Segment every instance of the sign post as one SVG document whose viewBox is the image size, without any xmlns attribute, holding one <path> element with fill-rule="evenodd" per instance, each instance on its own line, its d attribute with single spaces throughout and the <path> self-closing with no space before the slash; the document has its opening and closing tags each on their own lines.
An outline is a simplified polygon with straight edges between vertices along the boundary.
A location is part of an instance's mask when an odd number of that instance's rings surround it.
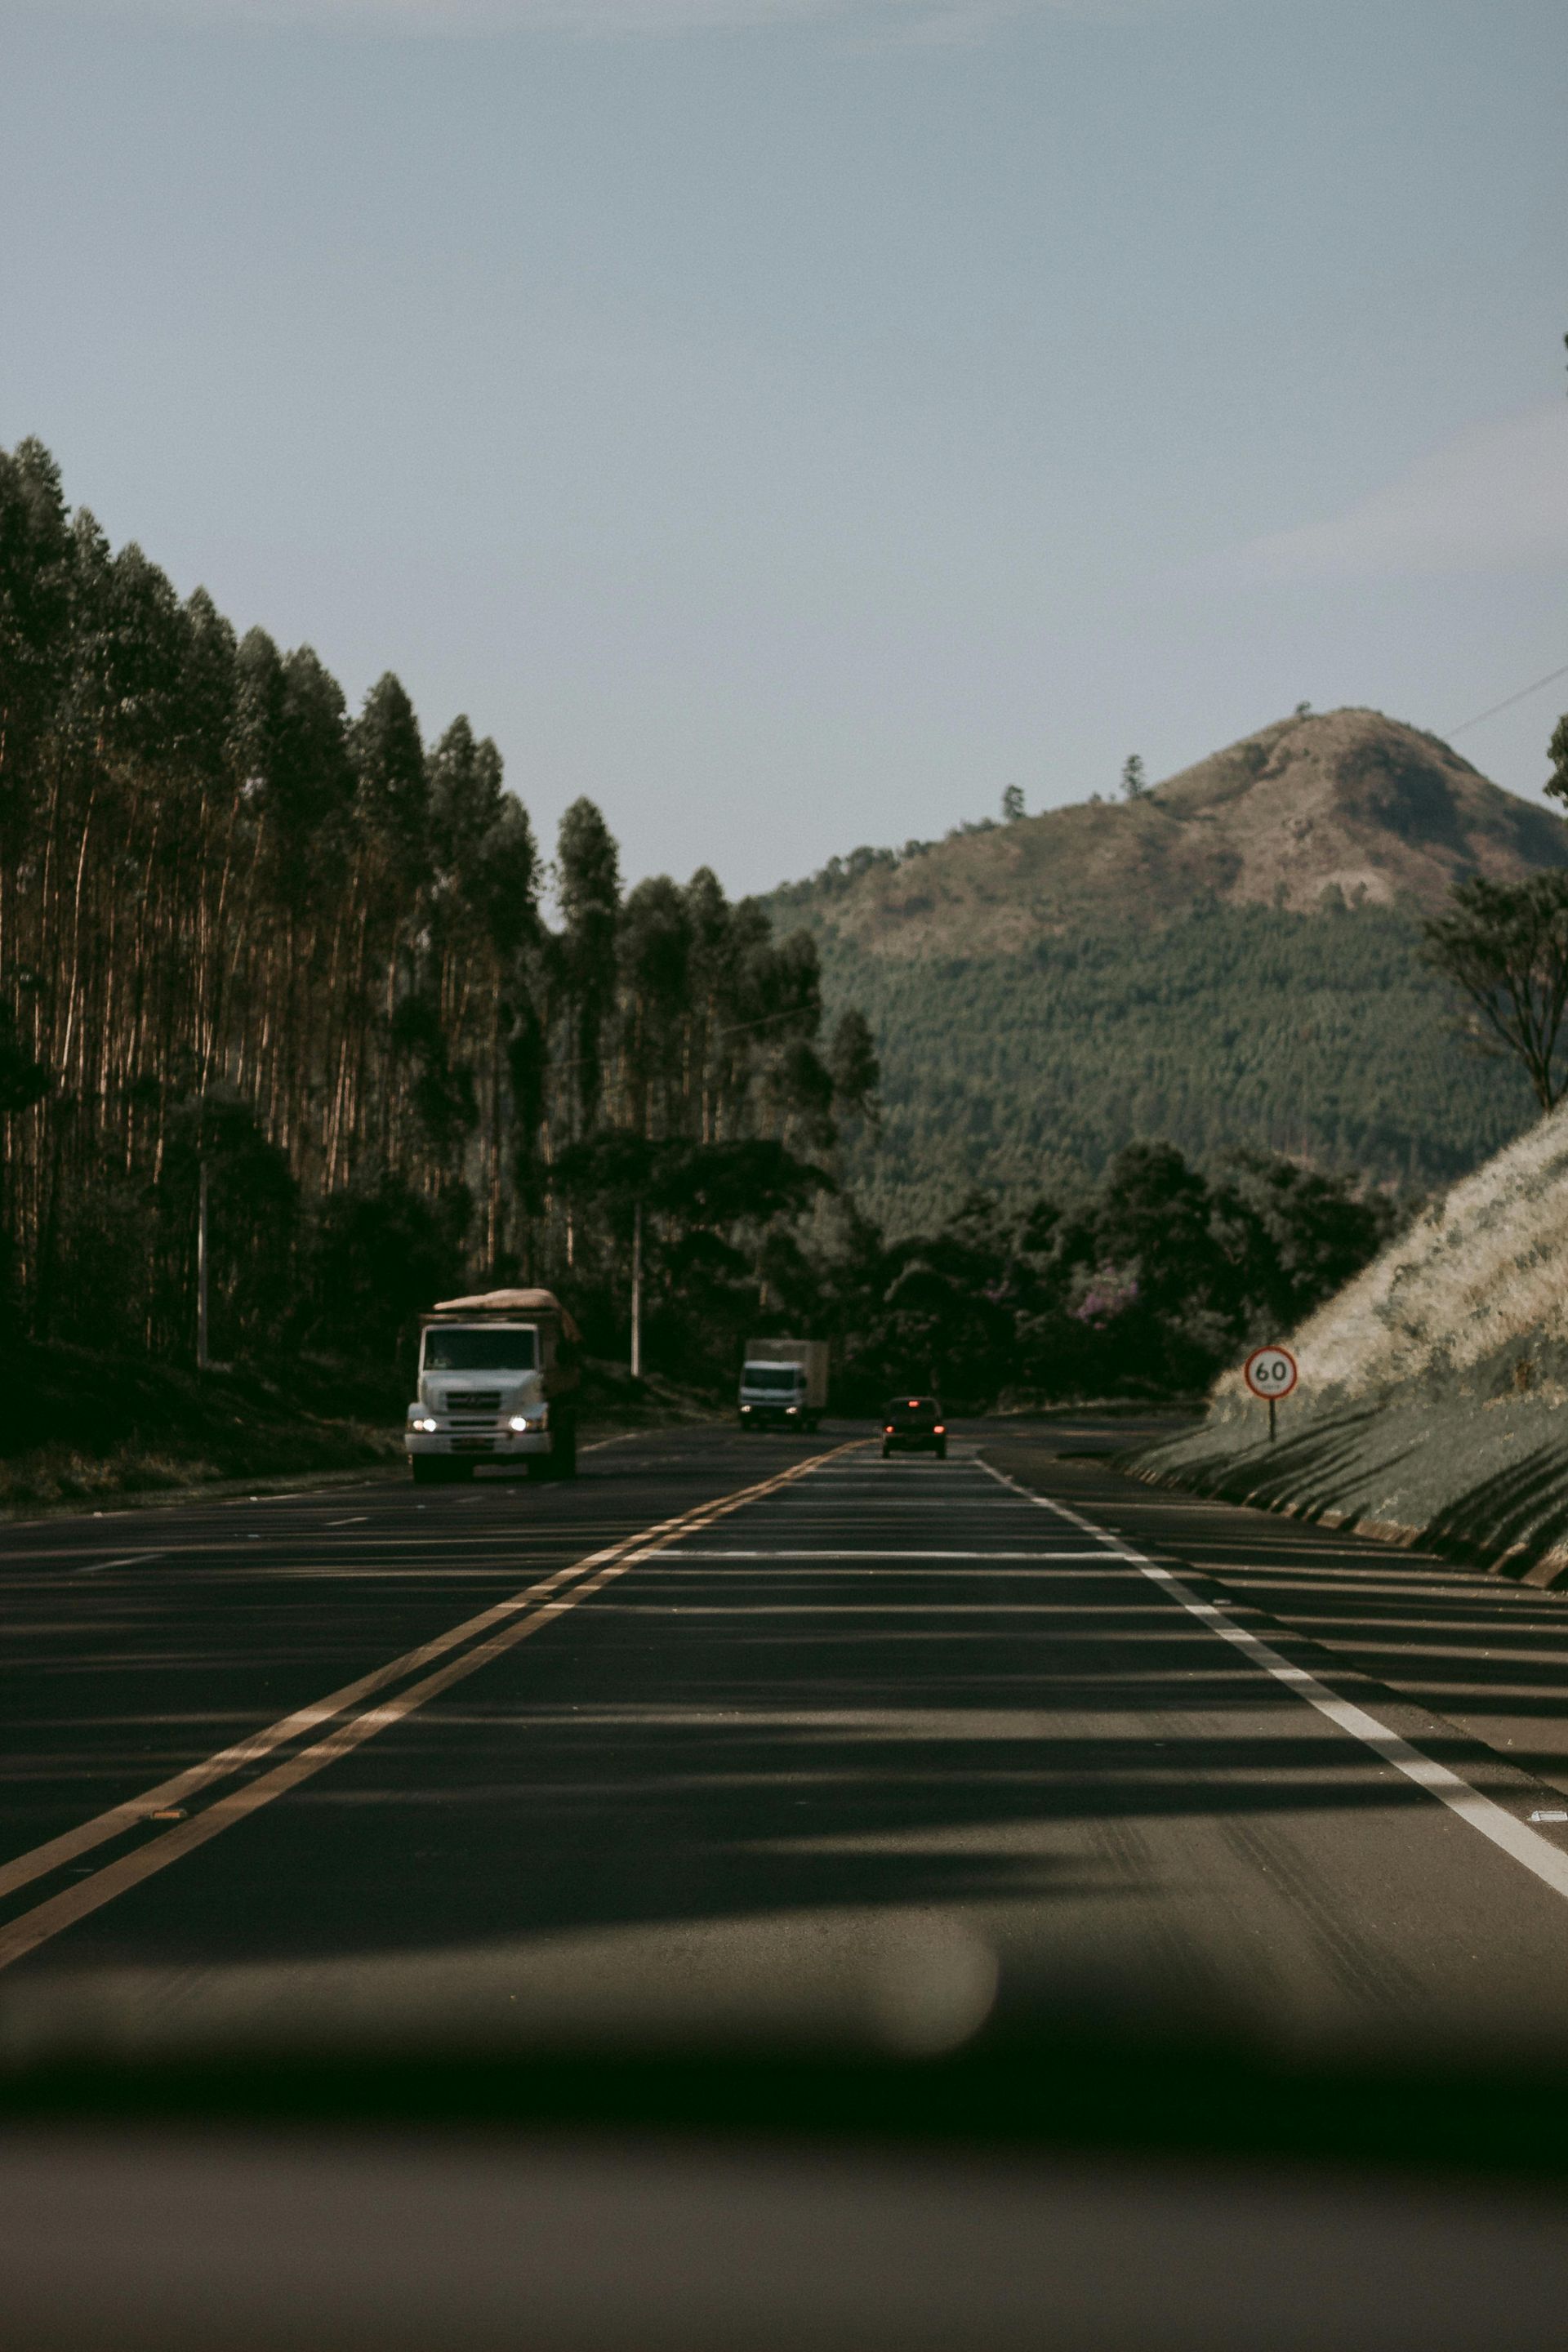
<svg viewBox="0 0 1568 2352">
<path fill-rule="evenodd" d="M 1255 1349 L 1244 1362 L 1243 1378 L 1250 1392 L 1268 1402 L 1270 1444 L 1276 1439 L 1276 1408 L 1278 1401 L 1292 1392 L 1299 1381 L 1298 1364 L 1289 1350 L 1274 1343 Z"/>
</svg>

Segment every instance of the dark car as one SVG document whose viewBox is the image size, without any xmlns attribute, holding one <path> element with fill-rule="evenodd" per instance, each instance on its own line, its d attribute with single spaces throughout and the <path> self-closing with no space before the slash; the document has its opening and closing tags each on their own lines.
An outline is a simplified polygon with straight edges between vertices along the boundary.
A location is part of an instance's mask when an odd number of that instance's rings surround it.
<svg viewBox="0 0 1568 2352">
<path fill-rule="evenodd" d="M 882 1454 L 885 1459 L 896 1449 L 928 1450 L 945 1459 L 946 1435 L 941 1404 L 934 1397 L 899 1395 L 889 1400 L 884 1407 Z"/>
</svg>

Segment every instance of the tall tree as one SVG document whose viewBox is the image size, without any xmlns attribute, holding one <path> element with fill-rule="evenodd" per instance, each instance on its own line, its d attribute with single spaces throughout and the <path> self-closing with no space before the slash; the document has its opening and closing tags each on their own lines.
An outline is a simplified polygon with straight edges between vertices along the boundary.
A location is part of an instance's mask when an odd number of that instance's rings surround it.
<svg viewBox="0 0 1568 2352">
<path fill-rule="evenodd" d="M 406 691 L 395 675 L 388 671 L 370 690 L 351 731 L 351 747 L 356 779 L 356 800 L 363 840 L 386 873 L 410 896 L 426 880 L 429 857 L 429 793 L 418 721 Z"/>
<path fill-rule="evenodd" d="M 53 718 L 68 675 L 71 599 L 71 543 L 58 468 L 39 443 L 27 439 L 13 454 L 0 453 L 0 839 L 14 856 L 26 823 L 25 795 L 31 778 L 30 761 L 39 740 Z"/>
<path fill-rule="evenodd" d="M 1558 721 L 1549 742 L 1548 753 L 1551 763 L 1551 774 L 1545 787 L 1548 795 L 1568 803 L 1568 714 L 1564 714 Z"/>
<path fill-rule="evenodd" d="M 691 1009 L 693 929 L 689 898 L 667 877 L 642 881 L 626 898 L 618 929 L 622 999 L 621 1056 L 626 1093 L 626 1116 L 629 1126 L 646 1137 L 680 1132 L 683 1122 L 683 1077 L 689 1047 L 689 1019 Z"/>
<path fill-rule="evenodd" d="M 560 957 L 569 1012 L 574 1134 L 586 1134 L 596 1122 L 602 1097 L 604 1030 L 616 986 L 616 945 L 620 903 L 619 852 L 600 812 L 591 801 L 581 797 L 565 811 L 559 829 L 555 886 L 563 922 Z"/>
<path fill-rule="evenodd" d="M 1470 1008 L 1470 1034 L 1479 1044 L 1518 1057 L 1543 1110 L 1552 1108 L 1561 1090 L 1557 1055 L 1568 997 L 1568 873 L 1558 870 L 1536 875 L 1521 885 L 1505 885 L 1477 876 L 1454 887 L 1448 909 L 1423 924 L 1427 962 L 1458 990 Z"/>
</svg>

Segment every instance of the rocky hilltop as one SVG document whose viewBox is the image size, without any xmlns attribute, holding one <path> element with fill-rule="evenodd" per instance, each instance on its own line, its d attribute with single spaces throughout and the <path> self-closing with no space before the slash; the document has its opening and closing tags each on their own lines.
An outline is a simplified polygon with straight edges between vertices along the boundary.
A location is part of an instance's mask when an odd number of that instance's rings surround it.
<svg viewBox="0 0 1568 2352">
<path fill-rule="evenodd" d="M 779 919 L 808 925 L 819 943 L 829 1004 L 856 1003 L 872 1019 L 881 1059 L 886 1119 L 857 1142 L 849 1171 L 862 1198 L 890 1231 L 931 1227 L 975 1184 L 1018 1203 L 1098 1176 L 1113 1152 L 1136 1139 L 1167 1139 L 1204 1163 L 1238 1147 L 1279 1151 L 1373 1182 L 1426 1189 L 1470 1171 L 1530 1121 L 1532 1099 L 1516 1066 L 1457 1047 L 1448 993 L 1423 964 L 1418 920 L 1469 874 L 1512 879 L 1568 863 L 1568 827 L 1555 813 L 1503 792 L 1437 738 L 1370 710 L 1349 709 L 1279 720 L 1129 801 L 1085 803 L 1010 823 L 961 827 L 939 844 L 859 850 L 774 898 Z"/>
<path fill-rule="evenodd" d="M 1568 861 L 1568 830 L 1555 814 L 1503 792 L 1439 739 L 1371 709 L 1347 709 L 1280 719 L 1162 782 L 1135 801 L 1080 803 L 1008 824 L 968 829 L 901 854 L 864 850 L 780 896 L 781 903 L 870 954 L 900 958 L 1021 955 L 1044 939 L 1115 927 L 1134 912 L 1141 925 L 1168 925 L 1205 906 L 1260 906 L 1309 914 L 1337 904 L 1435 908 L 1457 879 L 1477 872 L 1508 879 Z"/>
</svg>

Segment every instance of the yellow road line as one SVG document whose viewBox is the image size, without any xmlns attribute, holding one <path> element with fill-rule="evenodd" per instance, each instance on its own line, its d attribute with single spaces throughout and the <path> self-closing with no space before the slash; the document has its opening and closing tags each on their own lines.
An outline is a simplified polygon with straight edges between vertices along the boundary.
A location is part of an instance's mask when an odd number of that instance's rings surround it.
<svg viewBox="0 0 1568 2352">
<path fill-rule="evenodd" d="M 15 1891 L 344 1714 L 349 1708 L 469 1642 L 460 1657 L 382 1706 L 354 1717 L 329 1738 L 80 1884 L 24 1915 L 0 1932 L 0 1969 L 92 1909 L 331 1761 L 549 1622 L 625 1569 L 708 1524 L 798 1479 L 847 1448 L 841 1446 L 585 1557 L 355 1681 L 0 1867 L 0 1895 Z M 584 1579 L 566 1598 L 549 1598 L 576 1579 Z"/>
</svg>

